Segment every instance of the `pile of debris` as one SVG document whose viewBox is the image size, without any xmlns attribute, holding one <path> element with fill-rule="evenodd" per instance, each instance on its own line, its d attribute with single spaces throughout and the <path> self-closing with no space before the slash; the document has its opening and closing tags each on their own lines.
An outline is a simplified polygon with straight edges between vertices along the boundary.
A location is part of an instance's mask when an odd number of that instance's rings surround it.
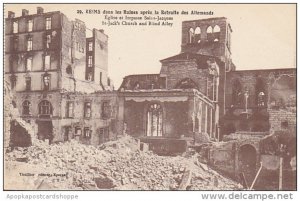
<svg viewBox="0 0 300 201">
<path fill-rule="evenodd" d="M 26 188 L 33 189 L 39 189 L 98 190 L 103 189 L 126 190 L 184 190 L 188 189 L 195 190 L 216 190 L 218 189 L 227 190 L 239 189 L 241 186 L 229 179 L 225 178 L 210 168 L 205 164 L 199 162 L 196 154 L 188 157 L 179 156 L 175 157 L 160 156 L 156 155 L 149 151 L 140 151 L 139 143 L 133 138 L 129 136 L 125 136 L 115 141 L 108 142 L 98 147 L 80 144 L 75 141 L 50 145 L 41 143 L 37 146 L 33 146 L 25 148 L 17 148 L 11 152 L 6 153 L 5 160 L 6 181 L 11 179 L 13 172 L 34 173 L 34 176 L 21 177 L 26 184 Z M 19 187 L 15 182 L 4 187 L 10 189 L 24 189 L 24 185 Z"/>
</svg>

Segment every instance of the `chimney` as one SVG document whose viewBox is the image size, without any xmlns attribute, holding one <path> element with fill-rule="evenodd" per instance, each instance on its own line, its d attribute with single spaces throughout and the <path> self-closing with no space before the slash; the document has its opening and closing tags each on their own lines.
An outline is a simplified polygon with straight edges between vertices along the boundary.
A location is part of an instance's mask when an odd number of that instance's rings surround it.
<svg viewBox="0 0 300 201">
<path fill-rule="evenodd" d="M 22 9 L 22 16 L 26 16 L 29 15 L 29 11 L 26 9 Z"/>
<path fill-rule="evenodd" d="M 41 7 L 37 7 L 37 14 L 43 14 L 44 13 L 44 9 Z"/>
<path fill-rule="evenodd" d="M 15 17 L 15 13 L 11 11 L 8 11 L 8 18 L 14 18 Z"/>
</svg>

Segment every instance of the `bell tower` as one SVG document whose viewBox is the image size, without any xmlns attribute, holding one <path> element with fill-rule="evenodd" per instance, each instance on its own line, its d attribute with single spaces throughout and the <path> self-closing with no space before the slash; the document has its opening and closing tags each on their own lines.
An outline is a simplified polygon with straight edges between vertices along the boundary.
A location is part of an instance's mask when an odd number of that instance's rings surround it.
<svg viewBox="0 0 300 201">
<path fill-rule="evenodd" d="M 182 34 L 181 53 L 190 53 L 206 55 L 218 57 L 220 59 L 225 63 L 226 71 L 228 72 L 235 69 L 234 65 L 231 62 L 231 36 L 232 30 L 230 25 L 225 17 L 218 18 L 211 18 L 198 20 L 186 21 L 182 22 Z"/>
</svg>

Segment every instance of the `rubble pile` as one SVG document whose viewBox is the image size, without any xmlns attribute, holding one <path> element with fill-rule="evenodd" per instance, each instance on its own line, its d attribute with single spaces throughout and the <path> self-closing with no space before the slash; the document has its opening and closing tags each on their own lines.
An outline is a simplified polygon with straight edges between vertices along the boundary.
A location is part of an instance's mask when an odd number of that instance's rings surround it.
<svg viewBox="0 0 300 201">
<path fill-rule="evenodd" d="M 18 148 L 6 154 L 6 171 L 12 171 L 12 164 L 23 164 L 27 169 L 27 171 L 36 172 L 35 176 L 25 178 L 33 180 L 34 189 L 40 189 L 47 188 L 53 189 L 98 190 L 104 189 L 125 190 L 177 190 L 184 180 L 184 176 L 187 171 L 191 172 L 189 181 L 184 189 L 198 190 L 235 189 L 239 188 L 238 184 L 220 175 L 198 160 L 196 155 L 187 158 L 180 156 L 174 157 L 158 156 L 149 151 L 140 151 L 138 142 L 133 137 L 125 136 L 115 141 L 108 142 L 98 147 L 80 144 L 76 141 L 72 141 L 64 143 L 49 145 L 41 143 L 37 146 L 33 146 L 26 148 Z M 39 172 L 47 175 L 37 176 Z M 28 169 L 29 166 L 35 169 Z"/>
</svg>

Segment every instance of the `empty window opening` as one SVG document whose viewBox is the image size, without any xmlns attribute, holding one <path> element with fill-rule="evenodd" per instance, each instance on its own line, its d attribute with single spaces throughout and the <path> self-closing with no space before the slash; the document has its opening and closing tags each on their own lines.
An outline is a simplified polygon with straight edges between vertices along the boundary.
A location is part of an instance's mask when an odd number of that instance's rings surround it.
<svg viewBox="0 0 300 201">
<path fill-rule="evenodd" d="M 31 71 L 32 69 L 32 62 L 33 58 L 32 57 L 28 57 L 26 60 L 26 71 Z"/>
<path fill-rule="evenodd" d="M 190 28 L 189 33 L 189 43 L 193 43 L 194 41 L 194 29 L 192 28 Z"/>
<path fill-rule="evenodd" d="M 46 37 L 46 48 L 48 48 L 49 50 L 51 43 L 51 36 L 49 33 Z"/>
<path fill-rule="evenodd" d="M 13 24 L 13 33 L 18 33 L 18 21 L 14 21 Z"/>
<path fill-rule="evenodd" d="M 200 27 L 196 27 L 195 32 L 195 41 L 198 43 L 200 43 L 201 35 L 201 31 Z"/>
<path fill-rule="evenodd" d="M 31 51 L 33 48 L 33 44 L 32 37 L 28 37 L 27 42 L 27 51 Z"/>
<path fill-rule="evenodd" d="M 33 28 L 33 20 L 31 19 L 29 20 L 28 20 L 27 24 L 28 32 L 32 32 Z"/>
<path fill-rule="evenodd" d="M 217 25 L 216 25 L 213 30 L 214 33 L 220 32 L 220 27 Z"/>
<path fill-rule="evenodd" d="M 46 30 L 52 29 L 51 28 L 51 17 L 47 17 L 46 20 Z"/>
<path fill-rule="evenodd" d="M 213 33 L 213 30 L 211 26 L 210 25 L 207 29 L 207 33 Z"/>
</svg>

